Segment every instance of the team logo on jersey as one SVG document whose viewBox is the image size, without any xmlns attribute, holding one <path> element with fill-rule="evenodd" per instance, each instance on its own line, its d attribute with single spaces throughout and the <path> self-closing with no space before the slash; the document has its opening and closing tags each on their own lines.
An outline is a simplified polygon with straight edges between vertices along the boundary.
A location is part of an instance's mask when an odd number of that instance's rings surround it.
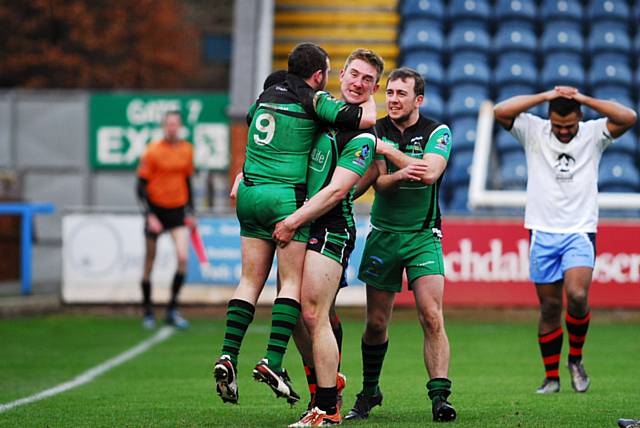
<svg viewBox="0 0 640 428">
<path fill-rule="evenodd" d="M 441 150 L 446 150 L 448 146 L 450 143 L 451 137 L 449 133 L 448 132 L 444 132 L 436 141 L 436 148 L 437 148 Z"/>
<path fill-rule="evenodd" d="M 366 166 L 366 161 L 369 157 L 371 151 L 367 145 L 364 145 L 360 150 L 355 153 L 355 157 L 356 157 L 353 161 L 354 164 L 364 167 Z"/>
<path fill-rule="evenodd" d="M 556 163 L 554 167 L 556 171 L 556 181 L 566 182 L 573 181 L 573 170 L 575 166 L 575 159 L 570 155 L 565 153 L 561 153 L 558 157 Z"/>
<path fill-rule="evenodd" d="M 319 242 L 317 238 L 310 238 L 308 242 L 309 244 L 314 245 L 318 243 Z"/>
<path fill-rule="evenodd" d="M 370 256 L 367 261 L 366 269 L 365 270 L 365 274 L 369 275 L 373 277 L 377 277 L 381 274 L 380 270 L 384 262 L 382 259 L 376 256 Z"/>
</svg>

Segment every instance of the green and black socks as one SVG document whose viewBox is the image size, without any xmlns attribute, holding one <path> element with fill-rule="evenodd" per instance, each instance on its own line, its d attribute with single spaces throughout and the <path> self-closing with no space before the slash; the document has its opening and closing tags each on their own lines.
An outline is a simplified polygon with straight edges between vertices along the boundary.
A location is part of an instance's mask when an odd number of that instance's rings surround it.
<svg viewBox="0 0 640 428">
<path fill-rule="evenodd" d="M 363 365 L 363 387 L 362 391 L 364 395 L 372 396 L 377 394 L 379 390 L 379 379 L 383 363 L 388 347 L 388 341 L 378 345 L 369 345 L 362 341 L 361 346 Z"/>
<path fill-rule="evenodd" d="M 231 299 L 228 304 L 225 333 L 222 351 L 222 354 L 228 354 L 234 366 L 237 366 L 238 355 L 240 350 L 241 344 L 247 329 L 253 319 L 255 311 L 255 306 L 248 302 L 237 299 Z"/>
<path fill-rule="evenodd" d="M 290 298 L 276 298 L 272 310 L 272 326 L 265 358 L 267 358 L 269 367 L 276 372 L 281 371 L 284 356 L 289 340 L 292 335 L 300 315 L 301 309 L 300 303 Z"/>
<path fill-rule="evenodd" d="M 434 404 L 438 401 L 446 401 L 451 393 L 451 387 L 452 383 L 449 379 L 445 378 L 434 378 L 428 381 L 426 385 L 428 391 L 428 395 Z"/>
</svg>

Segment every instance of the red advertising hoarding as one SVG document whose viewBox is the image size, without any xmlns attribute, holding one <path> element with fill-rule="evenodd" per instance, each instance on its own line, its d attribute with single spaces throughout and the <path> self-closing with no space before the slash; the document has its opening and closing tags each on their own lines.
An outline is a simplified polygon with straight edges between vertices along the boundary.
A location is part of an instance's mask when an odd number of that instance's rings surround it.
<svg viewBox="0 0 640 428">
<path fill-rule="evenodd" d="M 528 271 L 529 232 L 524 228 L 521 220 L 443 219 L 443 247 L 446 269 L 445 306 L 538 306 L 534 283 L 529 282 Z M 640 222 L 600 222 L 596 242 L 596 266 L 590 292 L 590 306 L 598 308 L 640 308 Z M 397 296 L 396 303 L 400 305 L 413 305 L 413 294 L 405 290 Z"/>
</svg>

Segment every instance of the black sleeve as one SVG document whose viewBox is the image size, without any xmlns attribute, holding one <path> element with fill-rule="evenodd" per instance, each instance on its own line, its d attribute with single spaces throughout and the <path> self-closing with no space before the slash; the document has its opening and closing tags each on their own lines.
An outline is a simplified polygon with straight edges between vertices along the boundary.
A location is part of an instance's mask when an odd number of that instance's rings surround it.
<svg viewBox="0 0 640 428">
<path fill-rule="evenodd" d="M 185 207 L 185 214 L 188 215 L 193 215 L 194 213 L 193 193 L 192 188 L 191 177 L 187 177 L 186 180 L 187 189 L 188 193 L 188 199 L 187 203 Z"/>
<path fill-rule="evenodd" d="M 146 215 L 150 210 L 148 196 L 147 188 L 148 184 L 148 180 L 138 177 L 137 182 L 136 191 L 138 202 L 142 210 Z"/>
<path fill-rule="evenodd" d="M 360 106 L 348 104 L 341 108 L 337 115 L 335 119 L 335 125 L 340 128 L 347 129 L 357 129 L 359 128 L 363 110 Z"/>
</svg>

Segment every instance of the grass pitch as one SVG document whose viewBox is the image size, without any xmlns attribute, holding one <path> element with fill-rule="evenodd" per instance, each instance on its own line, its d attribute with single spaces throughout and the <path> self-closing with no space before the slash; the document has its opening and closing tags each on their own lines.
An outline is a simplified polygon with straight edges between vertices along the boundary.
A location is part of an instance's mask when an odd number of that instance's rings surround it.
<svg viewBox="0 0 640 428">
<path fill-rule="evenodd" d="M 224 320 L 218 317 L 194 319 L 190 331 L 179 332 L 136 358 L 117 367 L 87 384 L 58 395 L 0 413 L 0 426 L 104 427 L 125 426 L 168 426 L 283 427 L 297 420 L 308 399 L 304 374 L 297 351 L 292 345 L 284 362 L 303 401 L 291 409 L 283 399 L 276 399 L 268 387 L 252 380 L 251 371 L 266 349 L 269 321 L 264 315 L 251 325 L 243 347 L 238 368 L 240 404 L 236 406 L 222 403 L 215 391 L 212 375 L 212 363 L 217 357 L 222 343 Z M 495 322 L 448 319 L 447 327 L 452 353 L 450 376 L 453 382 L 453 393 L 450 399 L 458 411 L 458 419 L 451 425 L 459 427 L 615 427 L 618 417 L 640 417 L 640 323 L 636 321 L 604 321 L 595 312 L 585 348 L 585 366 L 592 379 L 591 389 L 585 394 L 573 393 L 565 364 L 568 345 L 565 337 L 561 370 L 561 393 L 543 396 L 533 393 L 544 376 L 536 341 L 536 330 L 534 321 Z M 0 405 L 28 396 L 69 380 L 88 369 L 129 349 L 153 334 L 143 330 L 138 318 L 120 316 L 57 315 L 41 318 L 0 321 Z M 382 407 L 374 408 L 368 422 L 343 425 L 379 427 L 442 426 L 432 422 L 425 386 L 427 378 L 422 358 L 422 334 L 413 312 L 398 313 L 392 322 L 390 344 L 381 379 L 384 401 Z M 360 317 L 343 316 L 344 340 L 342 371 L 348 376 L 348 385 L 344 393 L 344 415 L 352 405 L 361 385 L 360 338 L 364 322 Z"/>
</svg>

